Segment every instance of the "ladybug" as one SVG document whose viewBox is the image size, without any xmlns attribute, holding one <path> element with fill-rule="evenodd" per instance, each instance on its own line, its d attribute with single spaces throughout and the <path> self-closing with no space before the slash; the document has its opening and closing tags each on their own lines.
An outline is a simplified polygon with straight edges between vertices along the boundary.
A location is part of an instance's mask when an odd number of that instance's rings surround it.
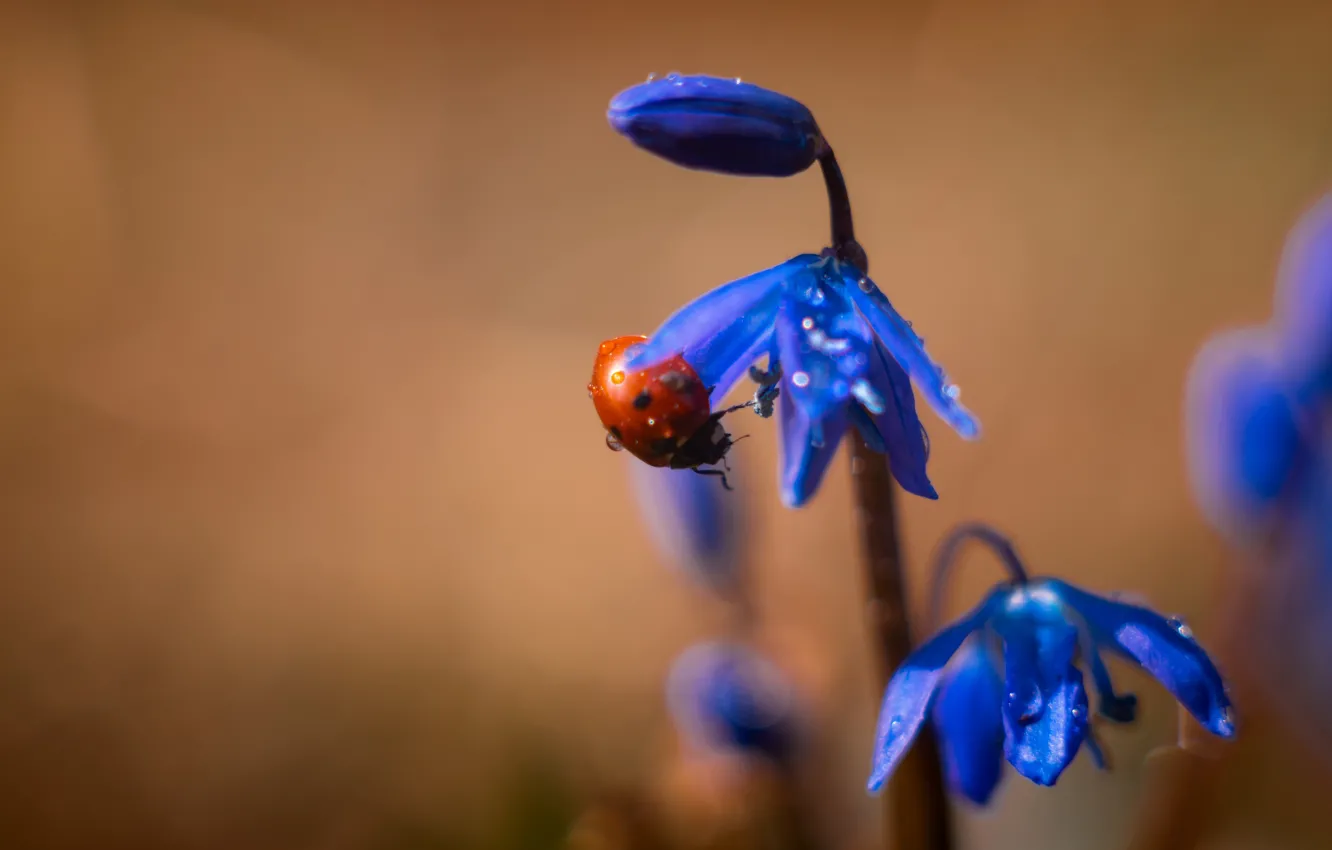
<svg viewBox="0 0 1332 850">
<path fill-rule="evenodd" d="M 647 340 L 643 335 L 629 335 L 601 342 L 587 389 L 607 433 L 606 444 L 615 451 L 626 450 L 650 466 L 692 470 L 699 474 L 720 476 L 725 489 L 731 489 L 722 470 L 699 470 L 700 466 L 720 464 L 734 442 L 720 422 L 721 416 L 750 404 L 712 413 L 709 398 L 711 388 L 705 386 L 693 368 L 679 354 L 647 368 L 630 371 L 623 364 L 629 349 Z"/>
</svg>

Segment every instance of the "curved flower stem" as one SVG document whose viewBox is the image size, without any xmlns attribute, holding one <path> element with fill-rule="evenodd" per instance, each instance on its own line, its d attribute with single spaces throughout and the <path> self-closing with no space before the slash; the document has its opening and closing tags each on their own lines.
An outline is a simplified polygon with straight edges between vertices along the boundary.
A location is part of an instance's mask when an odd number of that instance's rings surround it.
<svg viewBox="0 0 1332 850">
<path fill-rule="evenodd" d="M 886 456 L 872 451 L 853 428 L 850 437 L 851 470 L 866 578 L 867 609 L 881 664 L 876 684 L 885 688 L 894 670 L 907 658 L 911 645 L 893 480 Z M 938 750 L 932 729 L 926 724 L 911 751 L 896 770 L 884 796 L 886 846 L 900 850 L 950 850 L 953 846 L 950 816 Z M 829 197 L 833 255 L 868 274 L 868 257 L 855 238 L 847 185 L 830 147 L 819 158 Z"/>
<path fill-rule="evenodd" d="M 1028 581 L 1028 575 L 1011 542 L 996 530 L 982 523 L 972 522 L 958 525 L 944 539 L 936 551 L 933 568 L 933 584 L 931 591 L 928 623 L 931 629 L 938 629 L 943 625 L 941 617 L 948 575 L 963 544 L 971 540 L 976 540 L 989 546 L 1001 561 L 1015 585 L 1025 585 Z"/>
</svg>

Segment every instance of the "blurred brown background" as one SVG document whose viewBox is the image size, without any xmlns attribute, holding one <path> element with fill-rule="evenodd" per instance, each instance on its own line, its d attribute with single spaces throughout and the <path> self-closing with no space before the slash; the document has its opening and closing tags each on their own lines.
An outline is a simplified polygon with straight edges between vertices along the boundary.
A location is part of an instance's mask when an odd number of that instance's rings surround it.
<svg viewBox="0 0 1332 850">
<path fill-rule="evenodd" d="M 658 564 L 627 496 L 626 457 L 607 452 L 583 389 L 598 340 L 651 329 L 678 304 L 708 287 L 823 244 L 827 217 L 819 178 L 750 181 L 684 172 L 636 151 L 604 125 L 608 97 L 654 70 L 740 75 L 808 102 L 839 152 L 878 280 L 916 323 L 986 426 L 983 442 L 965 445 L 929 416 L 939 503 L 905 503 L 906 543 L 917 567 L 949 523 L 981 516 L 1015 533 L 1032 566 L 1102 589 L 1137 589 L 1211 638 L 1227 557 L 1201 524 L 1185 485 L 1179 422 L 1183 376 L 1195 347 L 1218 326 L 1265 317 L 1283 232 L 1332 179 L 1332 4 L 1313 2 L 954 0 L 884 3 L 592 3 L 369 0 L 67 3 L 3 0 L 0 18 L 0 846 L 7 848 L 396 848 L 520 846 L 523 823 L 554 834 L 601 789 L 648 784 L 672 751 L 659 685 L 675 652 L 719 627 L 719 607 Z M 840 463 L 811 508 L 787 513 L 777 505 L 773 430 L 758 425 L 735 459 L 755 505 L 752 547 L 772 639 L 805 665 L 829 725 L 819 818 L 842 846 L 874 846 L 879 806 L 862 793 L 876 701 L 861 620 L 846 471 Z M 1052 792 L 1009 777 L 992 812 L 963 814 L 967 848 L 1121 848 L 1143 787 L 1142 755 L 1173 738 L 1175 712 L 1161 689 L 1123 670 L 1145 701 L 1144 722 L 1106 735 L 1118 770 L 1103 776 L 1083 757 Z M 1222 813 L 1214 847 L 1332 847 L 1317 810 L 1327 793 L 1276 729 L 1254 728 Z M 981 562 L 965 571 L 953 598 L 961 606 L 996 574 Z"/>
</svg>

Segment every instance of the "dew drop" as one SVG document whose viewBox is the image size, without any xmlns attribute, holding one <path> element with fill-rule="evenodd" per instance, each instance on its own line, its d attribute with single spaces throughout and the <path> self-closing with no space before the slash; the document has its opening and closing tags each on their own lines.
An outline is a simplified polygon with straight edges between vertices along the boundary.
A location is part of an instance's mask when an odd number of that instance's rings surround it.
<svg viewBox="0 0 1332 850">
<path fill-rule="evenodd" d="M 876 288 L 874 283 L 867 278 L 861 278 L 858 282 L 858 286 L 863 292 L 868 293 L 874 292 Z"/>
<path fill-rule="evenodd" d="M 1221 715 L 1217 723 L 1218 729 L 1221 733 L 1228 735 L 1233 734 L 1235 727 L 1235 722 L 1233 709 L 1228 706 L 1221 710 Z"/>
<path fill-rule="evenodd" d="M 791 381 L 796 387 L 803 388 L 807 387 L 810 382 L 810 378 L 808 374 L 802 371 L 798 371 L 792 374 Z"/>
<path fill-rule="evenodd" d="M 1083 709 L 1079 706 L 1075 706 L 1071 711 L 1072 716 L 1076 719 L 1081 719 L 1084 713 Z"/>
<path fill-rule="evenodd" d="M 814 328 L 815 324 L 813 317 L 805 317 L 801 323 L 802 328 L 808 331 Z"/>
<path fill-rule="evenodd" d="M 895 716 L 890 721 L 888 729 L 888 734 L 890 738 L 895 737 L 900 732 L 902 725 L 902 717 Z"/>
<path fill-rule="evenodd" d="M 672 71 L 667 73 L 666 78 L 668 80 L 672 80 L 672 81 L 680 79 L 681 75 L 678 71 Z"/>
<path fill-rule="evenodd" d="M 648 82 L 651 82 L 657 79 L 657 74 L 654 72 L 648 74 L 647 79 Z"/>
<path fill-rule="evenodd" d="M 886 408 L 882 397 L 866 379 L 861 378 L 856 380 L 850 391 L 866 410 L 875 415 L 882 414 Z"/>
<path fill-rule="evenodd" d="M 617 370 L 611 374 L 610 378 L 612 383 L 616 385 L 622 384 L 626 377 L 624 372 Z"/>
<path fill-rule="evenodd" d="M 613 433 L 607 433 L 606 438 L 606 445 L 610 450 L 618 452 L 623 450 L 624 446 L 620 439 Z"/>
<path fill-rule="evenodd" d="M 649 426 L 653 426 L 657 423 L 656 422 L 655 418 L 650 417 L 647 419 L 647 423 Z"/>
<path fill-rule="evenodd" d="M 955 399 L 959 398 L 961 394 L 961 390 L 959 386 L 955 384 L 945 384 L 942 390 L 943 395 L 950 399 Z"/>
<path fill-rule="evenodd" d="M 823 287 L 815 287 L 810 295 L 810 302 L 815 306 L 822 304 L 825 300 L 826 296 L 822 288 Z"/>
<path fill-rule="evenodd" d="M 1177 617 L 1167 618 L 1167 622 L 1181 637 L 1192 640 L 1194 636 L 1192 629 L 1181 619 Z"/>
</svg>

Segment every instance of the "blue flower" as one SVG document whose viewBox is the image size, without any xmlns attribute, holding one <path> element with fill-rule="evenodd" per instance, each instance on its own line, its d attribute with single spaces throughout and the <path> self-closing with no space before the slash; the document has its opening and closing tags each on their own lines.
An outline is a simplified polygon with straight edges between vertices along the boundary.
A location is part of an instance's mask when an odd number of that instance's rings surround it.
<svg viewBox="0 0 1332 850">
<path fill-rule="evenodd" d="M 711 390 L 714 405 L 747 373 L 758 381 L 778 380 L 782 439 L 781 493 L 787 506 L 801 506 L 814 494 L 847 428 L 855 426 L 870 447 L 888 456 L 893 474 L 906 491 L 931 499 L 938 496 L 926 473 L 928 441 L 915 409 L 912 381 L 937 413 L 964 438 L 973 439 L 979 435 L 978 421 L 956 400 L 959 393 L 925 351 L 924 342 L 872 281 L 852 265 L 824 256 L 804 253 L 781 264 L 714 289 L 676 312 L 626 362 L 632 368 L 648 366 L 680 353 Z M 768 357 L 767 373 L 750 370 L 756 359 Z"/>
<path fill-rule="evenodd" d="M 1321 673 L 1332 638 L 1332 433 L 1332 196 L 1327 196 L 1304 215 L 1286 243 L 1272 319 L 1266 326 L 1227 332 L 1208 341 L 1194 361 L 1186 401 L 1186 427 L 1193 491 L 1207 519 L 1241 551 L 1243 568 L 1234 574 L 1244 599 L 1244 642 L 1239 648 L 1247 671 L 1294 733 L 1332 762 L 1332 676 Z"/>
<path fill-rule="evenodd" d="M 743 520 L 740 501 L 716 485 L 715 481 L 688 470 L 661 468 L 636 463 L 629 465 L 641 511 L 648 530 L 659 551 L 680 570 L 706 587 L 723 593 L 734 594 L 740 591 L 743 535 L 741 527 Z"/>
<path fill-rule="evenodd" d="M 687 741 L 702 749 L 735 751 L 778 760 L 788 759 L 796 753 L 799 742 L 800 715 L 795 690 L 788 679 L 775 664 L 752 649 L 733 643 L 705 643 L 696 645 L 685 651 L 674 664 L 667 680 L 667 702 L 676 723 Z"/>
<path fill-rule="evenodd" d="M 654 78 L 621 92 L 611 101 L 607 116 L 611 126 L 638 146 L 682 167 L 746 176 L 789 177 L 810 167 L 825 145 L 811 112 L 803 105 L 790 97 L 739 80 L 700 75 L 683 76 L 674 72 L 661 79 Z"/>
<path fill-rule="evenodd" d="M 980 804 L 988 801 L 1000 777 L 1001 756 L 1028 780 L 1052 786 L 1085 743 L 1099 766 L 1105 761 L 1089 729 L 1089 702 L 1082 667 L 1090 673 L 1099 695 L 1098 713 L 1115 722 L 1131 722 L 1137 709 L 1135 697 L 1115 693 L 1101 652 L 1122 656 L 1151 673 L 1209 732 L 1228 739 L 1235 731 L 1227 690 L 1218 671 L 1185 625 L 1138 606 L 1103 598 L 1054 578 L 1029 578 L 1008 541 L 985 525 L 965 525 L 954 531 L 944 544 L 938 567 L 945 570 L 962 541 L 976 538 L 994 547 L 1009 569 L 1013 580 L 998 585 L 975 610 L 943 630 L 909 656 L 892 676 L 883 701 L 869 782 L 871 792 L 881 789 L 930 715 L 940 734 L 946 771 L 953 789 Z"/>
<path fill-rule="evenodd" d="M 1233 331 L 1210 340 L 1196 358 L 1190 379 L 1186 402 L 1191 470 L 1195 493 L 1209 519 L 1224 534 L 1243 537 L 1265 528 L 1269 521 L 1288 512 L 1319 452 L 1326 450 L 1320 438 L 1332 396 L 1332 199 L 1329 195 L 1304 216 L 1287 242 L 1272 322 L 1265 327 Z"/>
</svg>

